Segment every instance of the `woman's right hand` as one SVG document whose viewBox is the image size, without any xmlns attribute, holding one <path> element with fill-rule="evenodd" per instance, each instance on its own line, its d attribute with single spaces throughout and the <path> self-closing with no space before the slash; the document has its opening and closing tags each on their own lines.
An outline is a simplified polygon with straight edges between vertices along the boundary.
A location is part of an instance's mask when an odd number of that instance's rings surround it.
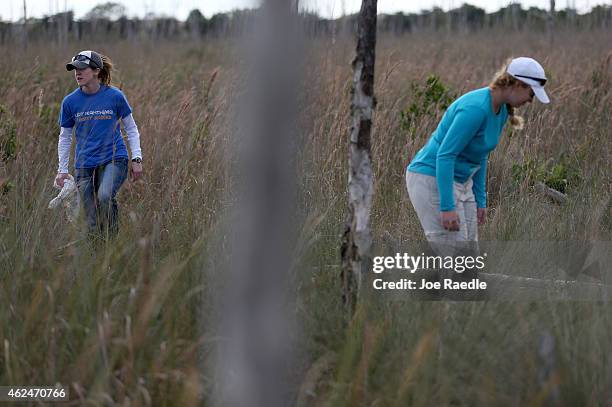
<svg viewBox="0 0 612 407">
<path fill-rule="evenodd" d="M 56 184 L 63 188 L 65 179 L 69 179 L 69 174 L 67 173 L 59 173 L 56 175 L 55 182 Z"/>
<path fill-rule="evenodd" d="M 450 231 L 459 231 L 459 227 L 460 221 L 459 217 L 456 211 L 442 211 L 441 214 L 441 220 L 443 228 Z"/>
</svg>

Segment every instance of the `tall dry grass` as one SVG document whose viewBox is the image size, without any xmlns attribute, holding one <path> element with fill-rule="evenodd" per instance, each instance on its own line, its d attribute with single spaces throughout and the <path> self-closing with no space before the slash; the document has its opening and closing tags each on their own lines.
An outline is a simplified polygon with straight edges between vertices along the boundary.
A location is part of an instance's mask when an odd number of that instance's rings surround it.
<svg viewBox="0 0 612 407">
<path fill-rule="evenodd" d="M 207 362 L 219 339 L 208 323 L 213 313 L 210 299 L 221 276 L 215 273 L 223 243 L 221 223 L 231 203 L 233 103 L 240 94 L 241 55 L 235 41 L 217 40 L 200 43 L 75 43 L 68 49 L 32 45 L 27 51 L 3 48 L 0 66 L 0 103 L 7 109 L 1 120 L 16 127 L 18 154 L 0 165 L 0 263 L 2 279 L 0 298 L 1 381 L 4 385 L 61 383 L 70 386 L 75 405 L 87 402 L 147 405 L 205 405 L 217 381 Z M 339 238 L 344 220 L 352 41 L 320 39 L 309 43 L 302 104 L 302 143 L 300 153 L 299 212 L 304 215 L 300 268 L 296 280 L 297 312 L 303 327 L 298 374 L 320 355 L 334 353 L 336 362 L 321 378 L 310 404 L 361 405 L 536 405 L 546 397 L 539 383 L 538 341 L 543 330 L 553 332 L 559 379 L 565 405 L 603 405 L 610 385 L 609 307 L 605 304 L 448 304 L 387 302 L 374 298 L 364 299 L 351 325 L 344 327 L 338 275 L 329 266 L 339 262 Z M 404 167 L 434 129 L 443 111 L 419 119 L 413 140 L 401 126 L 400 113 L 413 101 L 412 83 L 422 84 L 432 73 L 457 94 L 483 86 L 509 56 L 530 55 L 543 62 L 550 78 L 551 105 L 532 104 L 522 111 L 528 122 L 523 132 L 506 132 L 491 159 L 488 179 L 490 218 L 479 234 L 485 240 L 610 240 L 612 225 L 610 214 L 610 127 L 611 85 L 609 32 L 560 33 L 554 49 L 549 48 L 545 37 L 537 34 L 489 32 L 464 36 L 422 35 L 380 38 L 377 53 L 376 80 L 377 109 L 374 117 L 373 150 L 376 196 L 371 220 L 377 243 L 386 232 L 400 240 L 422 239 L 421 231 L 404 189 Z M 120 192 L 121 234 L 113 242 L 91 245 L 77 228 L 68 228 L 62 214 L 45 208 L 53 193 L 60 102 L 75 86 L 71 75 L 62 68 L 67 58 L 80 49 L 96 49 L 112 57 L 120 71 L 116 78 L 131 103 L 142 137 L 145 174 L 142 183 L 126 183 Z M 557 162 L 565 155 L 580 179 L 568 187 L 569 204 L 557 207 L 534 193 L 528 179 L 513 177 L 513 166 L 529 162 Z"/>
</svg>

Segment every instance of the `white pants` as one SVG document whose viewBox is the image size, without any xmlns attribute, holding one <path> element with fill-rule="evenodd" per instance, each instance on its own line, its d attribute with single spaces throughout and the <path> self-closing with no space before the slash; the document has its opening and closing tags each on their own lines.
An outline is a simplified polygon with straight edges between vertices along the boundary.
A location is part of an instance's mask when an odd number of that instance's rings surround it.
<svg viewBox="0 0 612 407">
<path fill-rule="evenodd" d="M 478 240 L 477 217 L 477 208 L 472 188 L 473 182 L 471 177 L 466 183 L 453 182 L 453 190 L 455 209 L 460 219 L 459 231 L 449 231 L 443 228 L 441 221 L 440 200 L 436 178 L 432 176 L 406 171 L 406 184 L 410 199 L 422 226 L 427 240 L 438 255 L 455 255 L 457 249 L 469 248 L 476 249 Z"/>
</svg>

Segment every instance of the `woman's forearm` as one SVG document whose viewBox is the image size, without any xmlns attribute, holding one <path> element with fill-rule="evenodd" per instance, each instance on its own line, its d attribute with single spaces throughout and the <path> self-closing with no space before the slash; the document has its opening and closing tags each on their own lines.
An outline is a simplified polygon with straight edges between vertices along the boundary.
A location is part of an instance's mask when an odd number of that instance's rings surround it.
<svg viewBox="0 0 612 407">
<path fill-rule="evenodd" d="M 59 162 L 58 169 L 58 173 L 68 173 L 69 159 L 70 152 L 72 140 L 72 128 L 61 127 L 58 144 L 58 156 Z"/>
<path fill-rule="evenodd" d="M 133 118 L 132 114 L 130 114 L 122 119 L 122 120 L 127 136 L 127 140 L 131 153 L 131 158 L 142 158 L 142 154 L 140 146 L 140 137 L 139 133 L 138 128 Z"/>
</svg>

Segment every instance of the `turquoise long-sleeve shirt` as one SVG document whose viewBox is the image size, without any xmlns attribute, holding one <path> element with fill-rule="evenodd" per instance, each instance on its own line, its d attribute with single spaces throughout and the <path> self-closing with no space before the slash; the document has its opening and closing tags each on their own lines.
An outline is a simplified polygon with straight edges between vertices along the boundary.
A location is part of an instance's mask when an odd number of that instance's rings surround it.
<svg viewBox="0 0 612 407">
<path fill-rule="evenodd" d="M 498 144 L 503 128 L 508 116 L 506 106 L 503 104 L 497 115 L 493 110 L 490 89 L 486 87 L 466 93 L 452 103 L 443 116 L 438 126 L 426 144 L 415 156 L 407 168 L 410 171 L 430 175 L 436 177 L 440 196 L 440 211 L 455 211 L 455 205 L 453 193 L 453 180 L 464 184 L 472 175 L 473 179 L 473 190 L 478 208 L 485 208 L 487 203 L 486 194 L 486 175 L 488 155 Z"/>
</svg>

